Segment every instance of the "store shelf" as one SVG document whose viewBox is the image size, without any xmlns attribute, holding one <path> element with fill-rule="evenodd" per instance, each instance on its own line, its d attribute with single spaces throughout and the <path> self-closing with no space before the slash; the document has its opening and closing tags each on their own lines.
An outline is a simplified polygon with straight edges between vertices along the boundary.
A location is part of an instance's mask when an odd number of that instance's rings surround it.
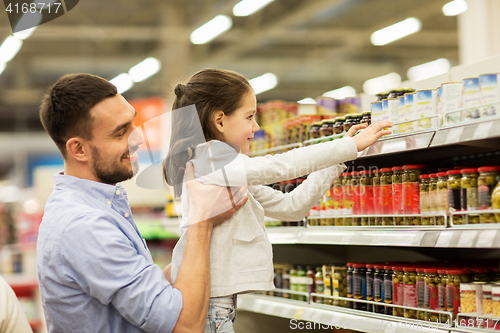
<svg viewBox="0 0 500 333">
<path fill-rule="evenodd" d="M 391 154 L 411 150 L 428 148 L 436 132 L 435 130 L 429 130 L 413 133 L 403 134 L 397 135 L 399 134 L 392 135 L 382 138 L 378 141 L 363 151 L 358 154 L 358 158 L 369 157 L 377 155 Z"/>
<path fill-rule="evenodd" d="M 437 131 L 429 147 L 434 147 L 453 144 L 468 143 L 466 142 L 472 141 L 496 138 L 500 136 L 500 118 L 481 118 L 478 120 L 465 123 L 457 124 L 442 128 Z"/>
<path fill-rule="evenodd" d="M 302 302 L 293 300 L 261 295 L 248 294 L 238 295 L 238 311 L 247 311 L 269 315 L 278 317 L 291 319 L 291 325 L 300 320 L 312 322 L 334 327 L 352 329 L 359 331 L 373 333 L 406 333 L 410 332 L 431 333 L 443 333 L 449 331 L 446 329 L 428 327 L 427 323 L 415 321 L 401 319 L 390 316 L 381 315 L 344 308 L 334 307 L 326 305 Z"/>
</svg>

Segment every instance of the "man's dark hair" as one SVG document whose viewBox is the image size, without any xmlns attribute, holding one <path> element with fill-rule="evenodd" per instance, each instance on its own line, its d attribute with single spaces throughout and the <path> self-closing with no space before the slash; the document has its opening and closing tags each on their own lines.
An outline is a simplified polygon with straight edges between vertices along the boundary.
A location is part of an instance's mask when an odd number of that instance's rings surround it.
<svg viewBox="0 0 500 333">
<path fill-rule="evenodd" d="M 104 79 L 94 75 L 80 73 L 66 75 L 62 77 L 53 85 L 49 89 L 43 98 L 40 108 L 40 119 L 43 126 L 49 135 L 54 141 L 64 157 L 66 157 L 66 143 L 69 138 L 76 136 L 89 140 L 92 139 L 92 119 L 90 111 L 94 106 L 100 102 L 117 94 L 117 90 L 115 86 L 108 81 Z"/>
</svg>

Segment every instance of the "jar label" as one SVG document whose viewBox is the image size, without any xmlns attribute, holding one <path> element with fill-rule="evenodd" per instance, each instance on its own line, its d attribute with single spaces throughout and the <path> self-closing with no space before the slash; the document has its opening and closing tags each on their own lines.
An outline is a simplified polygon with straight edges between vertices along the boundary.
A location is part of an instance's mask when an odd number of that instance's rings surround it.
<svg viewBox="0 0 500 333">
<path fill-rule="evenodd" d="M 373 186 L 362 186 L 361 189 L 361 197 L 360 199 L 361 213 L 365 215 L 370 214 L 374 214 L 374 204 L 373 199 L 374 195 Z"/>
<path fill-rule="evenodd" d="M 447 311 L 453 312 L 455 314 L 460 312 L 460 292 L 457 286 L 448 284 L 446 287 L 447 307 Z"/>
<path fill-rule="evenodd" d="M 345 208 L 344 204 L 343 195 L 343 188 L 340 186 L 336 186 L 332 189 L 331 189 L 333 201 L 333 205 L 335 210 L 340 210 Z"/>
<path fill-rule="evenodd" d="M 402 196 L 403 188 L 402 184 L 398 183 L 394 183 L 392 184 L 393 194 L 393 210 L 394 214 L 402 214 L 403 212 L 403 205 Z"/>
<path fill-rule="evenodd" d="M 352 186 L 351 188 L 351 192 L 353 197 L 352 202 L 353 200 L 352 213 L 356 215 L 358 214 L 361 214 L 360 200 L 360 193 L 359 186 Z"/>
<path fill-rule="evenodd" d="M 393 214 L 393 204 L 392 189 L 392 185 L 382 185 L 381 188 L 381 198 L 382 214 Z"/>
<path fill-rule="evenodd" d="M 438 211 L 443 212 L 447 212 L 448 210 L 448 193 L 447 189 L 438 189 L 437 192 L 437 203 Z"/>
<path fill-rule="evenodd" d="M 347 297 L 353 297 L 352 284 L 352 274 L 348 274 L 346 278 L 346 285 L 347 293 Z"/>
<path fill-rule="evenodd" d="M 421 213 L 429 212 L 430 211 L 429 206 L 429 193 L 426 191 L 420 191 L 420 209 Z"/>
<path fill-rule="evenodd" d="M 438 287 L 438 306 L 439 306 L 438 310 L 442 311 L 446 311 L 446 286 L 440 284 Z"/>
<path fill-rule="evenodd" d="M 429 285 L 425 285 L 425 289 L 424 306 L 426 309 L 437 310 L 439 305 L 438 298 L 438 289 Z"/>
<path fill-rule="evenodd" d="M 375 214 L 382 214 L 381 199 L 381 186 L 379 185 L 374 185 L 373 188 L 373 196 L 374 210 Z"/>
<path fill-rule="evenodd" d="M 416 282 L 417 288 L 418 298 L 417 303 L 418 307 L 423 307 L 424 305 L 425 288 L 425 284 L 423 280 Z"/>
<path fill-rule="evenodd" d="M 374 300 L 373 290 L 374 286 L 374 280 L 373 276 L 367 276 L 366 281 L 366 300 L 374 301 L 372 300 Z"/>
<path fill-rule="evenodd" d="M 416 285 L 406 284 L 404 286 L 404 294 L 403 303 L 402 305 L 410 307 L 417 307 L 417 300 Z"/>
<path fill-rule="evenodd" d="M 324 284 L 323 279 L 316 279 L 315 284 L 315 293 L 322 294 L 324 293 Z"/>
<path fill-rule="evenodd" d="M 404 287 L 403 283 L 393 283 L 393 296 L 392 294 L 393 300 L 393 304 L 398 305 L 404 305 Z"/>
<path fill-rule="evenodd" d="M 420 214 L 420 201 L 419 182 L 414 182 L 412 183 L 404 183 L 403 186 L 402 198 L 403 202 L 403 210 L 404 214 Z"/>
<path fill-rule="evenodd" d="M 478 193 L 477 188 L 462 188 L 461 192 L 461 209 L 464 210 L 477 210 L 478 206 Z"/>
<path fill-rule="evenodd" d="M 456 189 L 449 189 L 447 190 L 448 196 L 448 205 L 451 212 L 455 211 L 459 211 L 461 208 L 461 192 L 460 188 Z"/>
<path fill-rule="evenodd" d="M 491 196 L 495 185 L 479 185 L 478 188 L 478 203 L 479 209 L 487 209 L 491 208 Z"/>
<path fill-rule="evenodd" d="M 384 284 L 383 280 L 379 278 L 375 278 L 374 281 L 373 291 L 374 301 L 379 302 L 383 302 L 384 300 Z"/>
<path fill-rule="evenodd" d="M 392 282 L 390 279 L 386 279 L 385 281 L 384 279 L 384 296 L 383 298 L 385 303 L 392 304 L 393 298 L 393 293 Z"/>
<path fill-rule="evenodd" d="M 354 298 L 366 300 L 367 299 L 366 290 L 366 277 L 364 276 L 356 275 L 352 278 L 354 278 L 354 287 L 353 294 Z"/>
</svg>

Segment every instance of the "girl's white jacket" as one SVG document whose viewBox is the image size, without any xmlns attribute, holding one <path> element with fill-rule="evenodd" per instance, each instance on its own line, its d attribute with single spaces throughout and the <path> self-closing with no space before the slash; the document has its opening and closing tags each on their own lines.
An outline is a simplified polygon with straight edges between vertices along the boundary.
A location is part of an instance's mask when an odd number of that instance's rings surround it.
<svg viewBox="0 0 500 333">
<path fill-rule="evenodd" d="M 270 290 L 274 288 L 273 280 L 272 247 L 268 239 L 264 222 L 264 216 L 284 221 L 297 221 L 303 219 L 311 209 L 331 186 L 334 179 L 347 168 L 343 163 L 357 158 L 357 147 L 352 137 L 345 137 L 341 139 L 295 149 L 282 154 L 252 157 L 237 153 L 232 147 L 219 141 L 211 141 L 197 147 L 192 161 L 194 165 L 196 179 L 203 183 L 225 186 L 231 185 L 233 191 L 242 186 L 248 186 L 248 202 L 225 222 L 213 228 L 210 249 L 211 297 L 223 296 L 251 291 Z M 187 218 L 189 210 L 185 186 L 183 186 L 182 201 L 182 220 L 180 228 L 181 236 L 173 251 L 172 266 L 172 283 L 174 283 L 182 260 L 186 239 Z M 290 193 L 283 193 L 264 185 L 300 177 L 309 174 L 303 183 Z"/>
</svg>

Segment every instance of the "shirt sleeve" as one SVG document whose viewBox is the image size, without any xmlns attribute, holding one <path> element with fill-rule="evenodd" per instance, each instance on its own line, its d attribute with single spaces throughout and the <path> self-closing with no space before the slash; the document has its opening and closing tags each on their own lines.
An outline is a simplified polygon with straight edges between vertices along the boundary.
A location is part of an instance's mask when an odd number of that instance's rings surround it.
<svg viewBox="0 0 500 333">
<path fill-rule="evenodd" d="M 137 240 L 131 241 L 114 221 L 112 216 L 89 213 L 75 217 L 74 221 L 67 227 L 61 238 L 61 252 L 63 273 L 76 283 L 83 291 L 107 306 L 110 302 L 127 321 L 147 332 L 171 332 L 175 326 L 182 309 L 182 295 L 180 290 L 174 288 L 165 278 L 160 268 L 141 254 L 137 246 L 145 246 L 139 234 L 137 234 Z"/>
<path fill-rule="evenodd" d="M 326 191 L 331 187 L 333 181 L 347 167 L 343 164 L 340 164 L 318 171 L 311 173 L 304 182 L 289 193 L 283 193 L 268 186 L 253 186 L 248 188 L 256 200 L 260 203 L 264 210 L 266 216 L 284 221 L 296 221 L 304 218 L 310 210 L 319 200 Z"/>
<path fill-rule="evenodd" d="M 202 183 L 224 186 L 245 186 L 271 184 L 280 181 L 297 178 L 332 166 L 337 164 L 346 162 L 357 158 L 357 147 L 352 137 L 345 137 L 339 140 L 335 140 L 296 149 L 280 154 L 261 156 L 251 158 L 243 154 L 239 154 L 227 144 L 220 142 L 210 142 L 202 155 L 197 152 L 196 156 L 192 161 L 195 167 L 196 177 Z M 227 145 L 225 149 L 222 145 Z"/>
</svg>

